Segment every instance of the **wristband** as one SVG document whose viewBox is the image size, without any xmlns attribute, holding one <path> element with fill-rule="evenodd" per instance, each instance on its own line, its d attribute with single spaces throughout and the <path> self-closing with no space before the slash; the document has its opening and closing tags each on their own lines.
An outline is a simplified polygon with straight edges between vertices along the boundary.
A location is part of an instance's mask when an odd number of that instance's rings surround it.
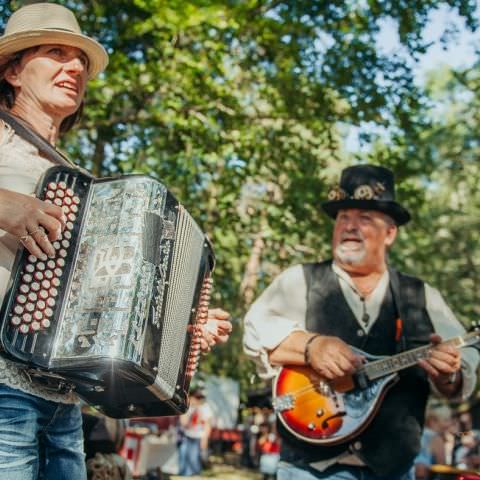
<svg viewBox="0 0 480 480">
<path fill-rule="evenodd" d="M 310 357 L 309 348 L 312 342 L 317 338 L 321 336 L 320 334 L 314 334 L 316 335 L 312 335 L 307 341 L 305 345 L 304 352 L 304 357 L 305 365 L 310 366 L 311 366 L 310 361 Z"/>
</svg>

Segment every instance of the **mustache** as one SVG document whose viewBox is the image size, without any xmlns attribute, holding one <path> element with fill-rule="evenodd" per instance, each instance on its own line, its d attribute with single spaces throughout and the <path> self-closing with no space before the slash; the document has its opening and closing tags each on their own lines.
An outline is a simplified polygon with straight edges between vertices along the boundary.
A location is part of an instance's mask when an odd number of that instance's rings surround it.
<svg viewBox="0 0 480 480">
<path fill-rule="evenodd" d="M 364 241 L 363 235 L 358 231 L 351 231 L 349 232 L 343 232 L 340 237 L 340 241 L 342 242 L 348 240 L 354 240 L 362 242 Z"/>
</svg>

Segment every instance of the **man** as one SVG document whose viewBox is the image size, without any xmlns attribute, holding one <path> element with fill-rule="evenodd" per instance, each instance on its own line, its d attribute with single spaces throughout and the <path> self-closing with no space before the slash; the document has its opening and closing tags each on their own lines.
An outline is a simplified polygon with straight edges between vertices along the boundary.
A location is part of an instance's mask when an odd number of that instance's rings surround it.
<svg viewBox="0 0 480 480">
<path fill-rule="evenodd" d="M 410 220 L 410 213 L 395 200 L 393 172 L 385 168 L 368 164 L 346 168 L 342 173 L 340 185 L 329 193 L 329 200 L 321 206 L 335 221 L 332 244 L 334 261 L 290 267 L 272 283 L 252 306 L 245 319 L 244 349 L 258 365 L 260 375 L 264 378 L 273 377 L 281 365 L 307 365 L 328 382 L 354 373 L 365 359 L 350 346 L 375 355 L 390 355 L 429 343 L 433 346 L 428 359 L 418 360 L 418 366 L 401 371 L 400 380 L 388 393 L 375 417 L 366 429 L 352 440 L 335 446 L 319 446 L 300 441 L 282 427 L 282 450 L 277 479 L 337 479 L 404 480 L 412 478 L 413 461 L 419 449 L 426 402 L 431 388 L 448 397 L 468 396 L 474 387 L 478 355 L 474 349 L 465 349 L 461 352 L 452 346 L 440 344 L 442 337 L 448 338 L 464 331 L 436 290 L 418 279 L 399 273 L 387 265 L 387 251 L 394 243 L 399 227 Z"/>
</svg>

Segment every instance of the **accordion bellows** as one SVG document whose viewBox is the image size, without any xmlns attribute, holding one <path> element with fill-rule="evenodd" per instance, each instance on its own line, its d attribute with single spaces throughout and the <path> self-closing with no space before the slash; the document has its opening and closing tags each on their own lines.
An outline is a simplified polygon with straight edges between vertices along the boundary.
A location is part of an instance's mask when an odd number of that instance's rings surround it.
<svg viewBox="0 0 480 480">
<path fill-rule="evenodd" d="M 74 169 L 53 166 L 45 175 L 38 190 L 38 197 L 62 207 L 67 215 L 67 226 L 60 240 L 54 244 L 57 257 L 41 261 L 23 251 L 17 256 L 8 293 L 2 307 L 0 337 L 3 354 L 24 365 L 32 380 L 49 385 L 53 388 L 70 388 L 106 414 L 113 417 L 156 416 L 181 414 L 187 409 L 189 383 L 198 363 L 200 327 L 206 320 L 211 284 L 210 275 L 214 265 L 214 256 L 210 243 L 191 216 L 161 182 L 145 176 L 134 176 L 96 180 Z"/>
</svg>

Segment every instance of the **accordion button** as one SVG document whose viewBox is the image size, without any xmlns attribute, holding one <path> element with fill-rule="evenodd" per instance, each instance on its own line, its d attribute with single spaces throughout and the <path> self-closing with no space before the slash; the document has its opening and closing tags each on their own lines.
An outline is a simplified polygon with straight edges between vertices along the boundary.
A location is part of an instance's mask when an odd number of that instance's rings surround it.
<svg viewBox="0 0 480 480">
<path fill-rule="evenodd" d="M 58 294 L 58 290 L 56 288 L 52 287 L 53 288 L 50 288 L 49 292 L 52 297 L 56 297 Z"/>
<path fill-rule="evenodd" d="M 67 257 L 68 254 L 66 250 L 62 248 L 58 252 L 59 255 L 63 258 Z"/>
<path fill-rule="evenodd" d="M 51 298 L 47 298 L 49 299 L 46 299 L 46 302 L 47 306 L 53 308 L 55 305 L 56 304 L 55 299 Z"/>
<path fill-rule="evenodd" d="M 46 270 L 44 273 L 45 278 L 50 280 L 53 279 L 54 275 L 52 271 L 50 270 Z"/>
<path fill-rule="evenodd" d="M 54 204 L 60 207 L 64 204 L 63 203 L 62 199 L 58 198 L 55 198 L 53 201 Z"/>
<path fill-rule="evenodd" d="M 47 307 L 44 312 L 44 316 L 49 318 L 53 316 L 53 310 L 51 308 Z"/>
<path fill-rule="evenodd" d="M 33 273 L 35 270 L 35 266 L 32 264 L 27 264 L 25 267 L 25 271 L 28 273 Z"/>
<path fill-rule="evenodd" d="M 51 324 L 50 320 L 46 319 L 43 319 L 41 322 L 42 329 L 43 328 L 49 328 Z"/>
<path fill-rule="evenodd" d="M 58 278 L 53 278 L 51 282 L 52 286 L 57 287 L 59 287 L 61 282 L 60 281 Z"/>
<path fill-rule="evenodd" d="M 30 283 L 33 279 L 33 276 L 30 274 L 25 274 L 22 276 L 22 280 L 26 283 Z"/>
<path fill-rule="evenodd" d="M 74 196 L 74 192 L 71 188 L 67 188 L 65 192 L 69 197 L 73 197 Z"/>
<path fill-rule="evenodd" d="M 80 198 L 77 196 L 73 196 L 72 199 L 73 203 L 77 205 L 80 204 Z"/>
<path fill-rule="evenodd" d="M 21 304 L 25 304 L 27 301 L 27 297 L 24 295 L 18 295 L 16 299 L 17 301 L 17 303 Z"/>
<path fill-rule="evenodd" d="M 62 258 L 58 258 L 56 261 L 57 266 L 60 267 L 64 267 L 66 263 L 64 259 Z"/>
<path fill-rule="evenodd" d="M 53 260 L 48 260 L 47 263 L 47 267 L 50 269 L 54 269 L 56 265 L 55 261 Z"/>
<path fill-rule="evenodd" d="M 27 297 L 30 302 L 36 302 L 37 300 L 37 294 L 34 292 L 30 292 Z"/>
<path fill-rule="evenodd" d="M 67 216 L 68 220 L 71 220 L 69 221 L 74 222 L 76 219 L 76 215 L 73 213 L 69 213 Z"/>
<path fill-rule="evenodd" d="M 67 248 L 70 246 L 70 242 L 67 240 L 65 239 L 61 241 L 61 243 L 62 247 Z"/>
<path fill-rule="evenodd" d="M 53 191 L 57 190 L 58 186 L 56 182 L 50 182 L 47 187 L 49 190 Z"/>
<path fill-rule="evenodd" d="M 24 309 L 21 305 L 16 305 L 13 310 L 16 315 L 19 315 L 23 313 Z"/>
<path fill-rule="evenodd" d="M 47 300 L 49 297 L 48 291 L 44 289 L 41 289 L 38 295 L 42 300 Z"/>
<path fill-rule="evenodd" d="M 28 285 L 24 284 L 22 284 L 21 286 L 20 284 L 19 290 L 21 293 L 26 294 L 30 291 L 30 287 Z"/>
<path fill-rule="evenodd" d="M 33 255 L 29 255 L 27 259 L 29 263 L 35 263 L 37 261 L 37 257 L 36 257 Z"/>
<path fill-rule="evenodd" d="M 23 315 L 22 316 L 22 321 L 25 323 L 29 323 L 31 322 L 33 317 L 32 316 L 31 314 L 27 313 Z"/>
<path fill-rule="evenodd" d="M 35 309 L 35 304 L 28 302 L 25 306 L 25 310 L 28 312 L 32 313 Z"/>
<path fill-rule="evenodd" d="M 17 316 L 15 316 L 11 318 L 11 324 L 14 326 L 18 326 L 22 323 L 21 319 Z"/>
<path fill-rule="evenodd" d="M 74 227 L 73 223 L 69 221 L 66 222 L 66 227 L 68 230 L 72 230 Z"/>
<path fill-rule="evenodd" d="M 62 200 L 65 195 L 65 192 L 62 190 L 57 190 L 56 193 L 56 197 L 58 198 L 62 198 Z"/>
<path fill-rule="evenodd" d="M 59 241 L 54 241 L 52 244 L 53 248 L 56 250 L 57 250 L 61 248 L 61 245 Z"/>
<path fill-rule="evenodd" d="M 42 312 L 41 311 L 37 311 L 35 312 L 34 312 L 33 316 L 34 320 L 38 321 L 42 320 L 43 316 Z"/>
<path fill-rule="evenodd" d="M 48 279 L 44 279 L 41 283 L 41 285 L 43 289 L 47 289 L 47 290 L 51 287 L 51 283 Z"/>
<path fill-rule="evenodd" d="M 44 273 L 43 273 L 40 271 L 36 271 L 33 276 L 35 280 L 40 281 L 44 278 Z"/>
<path fill-rule="evenodd" d="M 19 329 L 20 333 L 25 334 L 27 334 L 28 333 L 30 329 L 28 325 L 26 324 L 21 324 L 19 327 Z"/>
<path fill-rule="evenodd" d="M 33 282 L 31 285 L 31 290 L 37 292 L 39 291 L 41 286 L 39 282 Z"/>
<path fill-rule="evenodd" d="M 77 205 L 72 204 L 70 208 L 70 211 L 73 213 L 78 213 L 79 210 Z"/>
<path fill-rule="evenodd" d="M 46 306 L 46 303 L 42 300 L 38 300 L 40 301 L 37 301 L 36 308 L 39 310 L 43 310 L 41 311 L 45 310 Z"/>
<path fill-rule="evenodd" d="M 47 199 L 51 200 L 55 198 L 55 194 L 54 192 L 50 190 L 51 191 L 47 191 L 45 195 L 46 199 Z"/>
<path fill-rule="evenodd" d="M 30 327 L 32 331 L 39 331 L 41 327 L 40 323 L 37 321 L 35 321 L 31 323 Z"/>
<path fill-rule="evenodd" d="M 58 183 L 58 188 L 64 190 L 68 189 L 67 188 L 67 184 L 64 182 L 62 181 Z"/>
<path fill-rule="evenodd" d="M 36 265 L 36 267 L 38 271 L 42 271 L 45 270 L 45 263 L 43 262 L 38 262 Z"/>
<path fill-rule="evenodd" d="M 54 269 L 54 274 L 58 277 L 60 277 L 62 275 L 63 271 L 62 269 L 57 267 L 57 268 Z"/>
</svg>

